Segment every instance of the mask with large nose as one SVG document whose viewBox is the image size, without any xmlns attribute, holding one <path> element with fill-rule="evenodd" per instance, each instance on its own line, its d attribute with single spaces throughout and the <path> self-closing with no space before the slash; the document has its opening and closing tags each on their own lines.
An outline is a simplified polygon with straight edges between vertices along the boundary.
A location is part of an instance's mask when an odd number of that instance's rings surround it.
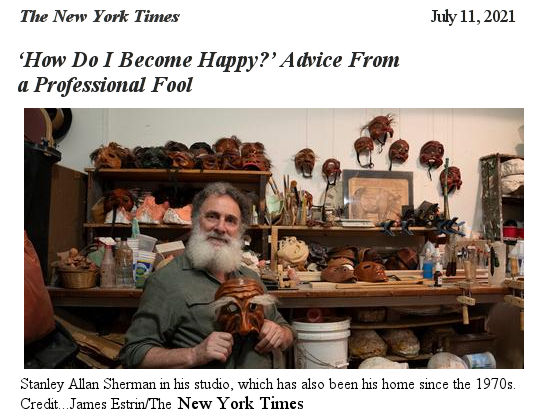
<svg viewBox="0 0 551 420">
<path fill-rule="evenodd" d="M 214 305 L 216 311 L 217 321 L 223 331 L 236 335 L 245 336 L 252 333 L 259 334 L 264 322 L 264 305 L 275 304 L 275 298 L 269 295 L 264 294 L 262 287 L 254 279 L 245 277 L 239 277 L 230 279 L 223 283 L 216 292 Z"/>
</svg>

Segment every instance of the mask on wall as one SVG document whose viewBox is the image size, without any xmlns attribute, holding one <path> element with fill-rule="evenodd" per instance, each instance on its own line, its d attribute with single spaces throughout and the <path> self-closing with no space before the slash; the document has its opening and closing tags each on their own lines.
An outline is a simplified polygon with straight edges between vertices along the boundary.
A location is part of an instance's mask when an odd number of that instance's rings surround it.
<svg viewBox="0 0 551 420">
<path fill-rule="evenodd" d="M 428 171 L 429 177 L 432 181 L 431 170 L 439 167 L 443 164 L 444 146 L 440 142 L 436 141 L 429 141 L 422 146 L 420 153 L 420 160 L 421 164 L 428 166 Z"/>
<path fill-rule="evenodd" d="M 390 146 L 389 152 L 390 164 L 389 171 L 391 171 L 393 162 L 404 163 L 408 159 L 409 147 L 408 142 L 402 139 L 399 139 Z"/>
<path fill-rule="evenodd" d="M 393 122 L 393 118 L 389 113 L 385 116 L 378 116 L 371 120 L 367 125 L 362 128 L 362 132 L 366 127 L 368 130 L 371 138 L 379 144 L 379 153 L 381 153 L 382 149 L 386 142 L 388 136 L 393 137 L 394 132 L 391 126 Z"/>
<path fill-rule="evenodd" d="M 448 192 L 449 193 L 453 192 L 455 189 L 459 190 L 462 184 L 460 169 L 454 166 L 448 168 L 447 184 Z M 444 193 L 445 181 L 445 169 L 440 174 L 440 183 Z"/>
<path fill-rule="evenodd" d="M 325 176 L 327 180 L 327 185 L 335 185 L 341 173 L 340 167 L 340 163 L 337 159 L 331 158 L 325 161 L 322 167 L 322 171 Z"/>
<path fill-rule="evenodd" d="M 363 168 L 367 167 L 369 168 L 373 168 L 372 157 L 372 152 L 374 148 L 374 144 L 372 138 L 364 136 L 358 138 L 354 143 L 354 147 L 356 152 L 358 164 Z M 369 157 L 369 162 L 364 165 L 361 164 L 360 159 L 360 155 L 365 152 Z"/>
<path fill-rule="evenodd" d="M 212 305 L 215 310 L 217 321 L 223 331 L 236 335 L 245 336 L 252 333 L 259 334 L 264 322 L 264 307 L 271 304 L 275 304 L 276 300 L 270 295 L 265 294 L 258 282 L 251 278 L 242 277 L 227 280 L 218 289 L 215 295 L 215 301 Z"/>
<path fill-rule="evenodd" d="M 311 178 L 313 169 L 315 165 L 316 156 L 312 149 L 308 148 L 304 148 L 297 153 L 294 158 L 295 164 L 296 169 L 300 171 L 305 178 Z"/>
</svg>

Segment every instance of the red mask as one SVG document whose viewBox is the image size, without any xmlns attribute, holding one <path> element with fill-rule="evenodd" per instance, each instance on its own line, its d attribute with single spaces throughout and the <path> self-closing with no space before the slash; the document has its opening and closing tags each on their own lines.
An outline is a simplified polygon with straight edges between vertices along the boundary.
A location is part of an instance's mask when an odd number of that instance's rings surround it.
<svg viewBox="0 0 551 420">
<path fill-rule="evenodd" d="M 456 189 L 459 190 L 462 184 L 461 175 L 460 171 L 458 167 L 453 166 L 448 168 L 447 185 L 448 193 L 450 193 Z M 440 175 L 440 183 L 444 193 L 445 179 L 445 170 L 443 170 Z"/>
<path fill-rule="evenodd" d="M 337 180 L 341 173 L 340 167 L 340 163 L 337 159 L 331 158 L 326 160 L 322 167 L 322 172 L 326 177 L 328 185 L 335 185 Z"/>
<path fill-rule="evenodd" d="M 130 213 L 134 205 L 134 201 L 131 194 L 128 190 L 119 188 L 108 193 L 104 202 L 104 210 L 106 214 L 114 208 L 123 208 Z"/>
<path fill-rule="evenodd" d="M 388 135 L 392 138 L 394 132 L 391 126 L 393 119 L 389 113 L 388 115 L 384 116 L 378 116 L 369 122 L 367 126 L 370 136 L 373 140 L 378 142 L 381 148 L 385 145 Z"/>
<path fill-rule="evenodd" d="M 217 309 L 217 321 L 220 325 L 223 331 L 241 336 L 245 336 L 251 333 L 259 333 L 262 327 L 264 320 L 264 304 L 274 303 L 273 298 L 269 295 L 265 295 L 263 289 L 255 279 L 241 277 L 228 280 L 220 286 L 215 295 L 215 300 L 214 304 Z"/>
<path fill-rule="evenodd" d="M 227 151 L 235 151 L 239 152 L 239 149 L 241 145 L 241 141 L 235 136 L 228 138 L 222 138 L 217 141 L 214 146 L 214 151 L 217 153 L 224 153 Z"/>
<path fill-rule="evenodd" d="M 403 163 L 408 159 L 409 145 L 404 139 L 399 139 L 390 146 L 389 153 L 390 161 L 391 161 L 389 169 L 390 171 L 392 168 L 392 163 L 396 161 L 396 162 Z"/>
<path fill-rule="evenodd" d="M 443 162 L 444 146 L 440 142 L 436 141 L 429 141 L 422 146 L 420 153 L 420 160 L 421 164 L 429 166 L 429 177 L 432 181 L 431 173 L 431 169 L 437 168 L 441 166 Z"/>
<path fill-rule="evenodd" d="M 374 147 L 373 140 L 369 137 L 364 136 L 357 139 L 354 144 L 354 147 L 356 151 L 358 164 L 362 167 L 366 167 L 371 168 L 373 167 L 371 152 L 373 151 Z M 369 163 L 362 165 L 360 161 L 360 153 L 367 153 L 369 156 Z"/>
</svg>

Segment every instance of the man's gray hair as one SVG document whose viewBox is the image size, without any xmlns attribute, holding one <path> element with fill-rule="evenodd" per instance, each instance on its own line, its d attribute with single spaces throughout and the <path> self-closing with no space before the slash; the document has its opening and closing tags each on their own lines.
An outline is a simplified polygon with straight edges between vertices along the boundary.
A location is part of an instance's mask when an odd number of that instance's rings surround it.
<svg viewBox="0 0 551 420">
<path fill-rule="evenodd" d="M 245 229 L 250 222 L 251 200 L 238 189 L 229 183 L 221 182 L 217 182 L 206 185 L 206 187 L 194 196 L 192 204 L 193 208 L 192 213 L 193 224 L 198 224 L 199 211 L 206 199 L 213 195 L 220 196 L 227 195 L 233 199 L 238 204 L 241 214 L 241 218 L 242 228 Z"/>
</svg>

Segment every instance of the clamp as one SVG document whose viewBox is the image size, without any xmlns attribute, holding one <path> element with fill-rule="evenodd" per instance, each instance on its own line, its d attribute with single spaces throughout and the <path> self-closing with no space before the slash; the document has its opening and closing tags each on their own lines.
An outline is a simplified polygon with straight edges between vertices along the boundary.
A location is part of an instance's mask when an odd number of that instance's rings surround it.
<svg viewBox="0 0 551 420">
<path fill-rule="evenodd" d="M 471 290 L 474 282 L 458 282 L 457 285 L 462 291 L 462 295 L 457 297 L 456 299 L 462 306 L 462 311 L 463 325 L 469 325 L 469 318 L 468 307 L 476 305 L 476 300 L 472 296 Z"/>
</svg>

